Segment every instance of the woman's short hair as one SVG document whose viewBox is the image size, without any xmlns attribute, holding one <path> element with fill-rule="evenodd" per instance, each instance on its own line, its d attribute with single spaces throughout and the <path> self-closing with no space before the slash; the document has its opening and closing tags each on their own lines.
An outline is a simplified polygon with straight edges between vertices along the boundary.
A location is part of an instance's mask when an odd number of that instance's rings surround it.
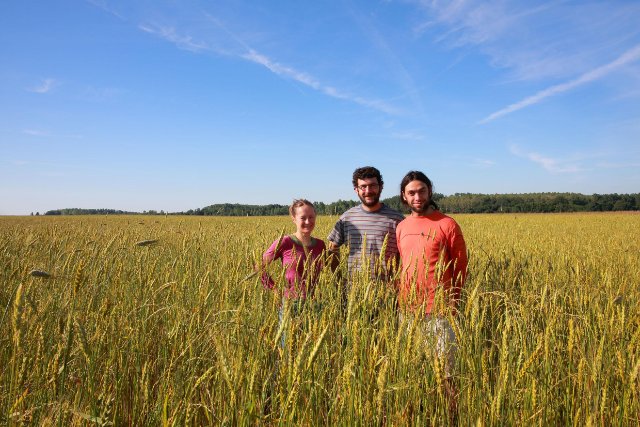
<svg viewBox="0 0 640 427">
<path fill-rule="evenodd" d="M 310 206 L 314 211 L 315 213 L 315 206 L 309 201 L 305 199 L 294 199 L 292 204 L 290 205 L 289 210 L 290 215 L 293 217 L 295 216 L 296 210 L 299 207 L 305 206 Z"/>
</svg>

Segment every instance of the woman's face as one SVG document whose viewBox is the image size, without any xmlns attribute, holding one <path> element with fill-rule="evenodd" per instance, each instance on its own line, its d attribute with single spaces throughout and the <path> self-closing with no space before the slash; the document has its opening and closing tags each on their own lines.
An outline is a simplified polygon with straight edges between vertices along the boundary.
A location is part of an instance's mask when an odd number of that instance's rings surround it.
<svg viewBox="0 0 640 427">
<path fill-rule="evenodd" d="M 316 212 L 312 207 L 307 205 L 296 207 L 292 219 L 296 225 L 297 231 L 306 234 L 311 234 L 315 226 L 316 216 Z"/>
</svg>

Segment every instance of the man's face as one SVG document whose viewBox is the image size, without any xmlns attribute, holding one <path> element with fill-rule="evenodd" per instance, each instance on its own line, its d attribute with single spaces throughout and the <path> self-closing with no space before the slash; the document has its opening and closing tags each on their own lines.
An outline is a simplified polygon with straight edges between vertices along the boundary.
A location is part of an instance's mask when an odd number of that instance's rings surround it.
<svg viewBox="0 0 640 427">
<path fill-rule="evenodd" d="M 431 192 L 425 183 L 419 180 L 415 180 L 408 183 L 404 189 L 402 196 L 405 201 L 413 212 L 420 215 L 426 212 L 429 207 Z"/>
<path fill-rule="evenodd" d="M 363 205 L 370 207 L 374 207 L 378 205 L 382 188 L 379 184 L 377 178 L 367 178 L 363 179 L 357 179 L 357 185 L 355 189 L 356 192 Z"/>
</svg>

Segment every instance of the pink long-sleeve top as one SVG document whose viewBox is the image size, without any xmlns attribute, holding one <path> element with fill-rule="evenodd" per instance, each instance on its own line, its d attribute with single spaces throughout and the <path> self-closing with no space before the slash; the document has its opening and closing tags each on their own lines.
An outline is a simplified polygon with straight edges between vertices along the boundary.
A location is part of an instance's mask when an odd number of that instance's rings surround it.
<svg viewBox="0 0 640 427">
<path fill-rule="evenodd" d="M 287 235 L 273 242 L 263 255 L 263 261 L 265 264 L 273 261 L 277 259 L 281 260 L 283 265 L 286 269 L 285 276 L 287 282 L 284 291 L 284 297 L 294 299 L 303 298 L 312 293 L 322 267 L 322 260 L 321 256 L 325 249 L 325 244 L 323 240 L 313 238 L 310 246 L 305 247 L 293 236 Z M 261 279 L 264 286 L 270 289 L 275 288 L 275 283 L 271 277 L 265 272 L 263 272 Z"/>
</svg>

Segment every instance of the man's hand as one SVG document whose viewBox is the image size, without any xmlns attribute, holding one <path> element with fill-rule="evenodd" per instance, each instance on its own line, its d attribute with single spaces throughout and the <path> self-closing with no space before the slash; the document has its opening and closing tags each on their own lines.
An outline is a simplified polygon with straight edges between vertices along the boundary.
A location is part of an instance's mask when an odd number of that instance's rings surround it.
<svg viewBox="0 0 640 427">
<path fill-rule="evenodd" d="M 335 242 L 329 241 L 328 243 L 329 263 L 331 270 L 334 271 L 336 270 L 339 264 L 340 259 L 339 250 L 339 246 L 334 243 Z"/>
</svg>

